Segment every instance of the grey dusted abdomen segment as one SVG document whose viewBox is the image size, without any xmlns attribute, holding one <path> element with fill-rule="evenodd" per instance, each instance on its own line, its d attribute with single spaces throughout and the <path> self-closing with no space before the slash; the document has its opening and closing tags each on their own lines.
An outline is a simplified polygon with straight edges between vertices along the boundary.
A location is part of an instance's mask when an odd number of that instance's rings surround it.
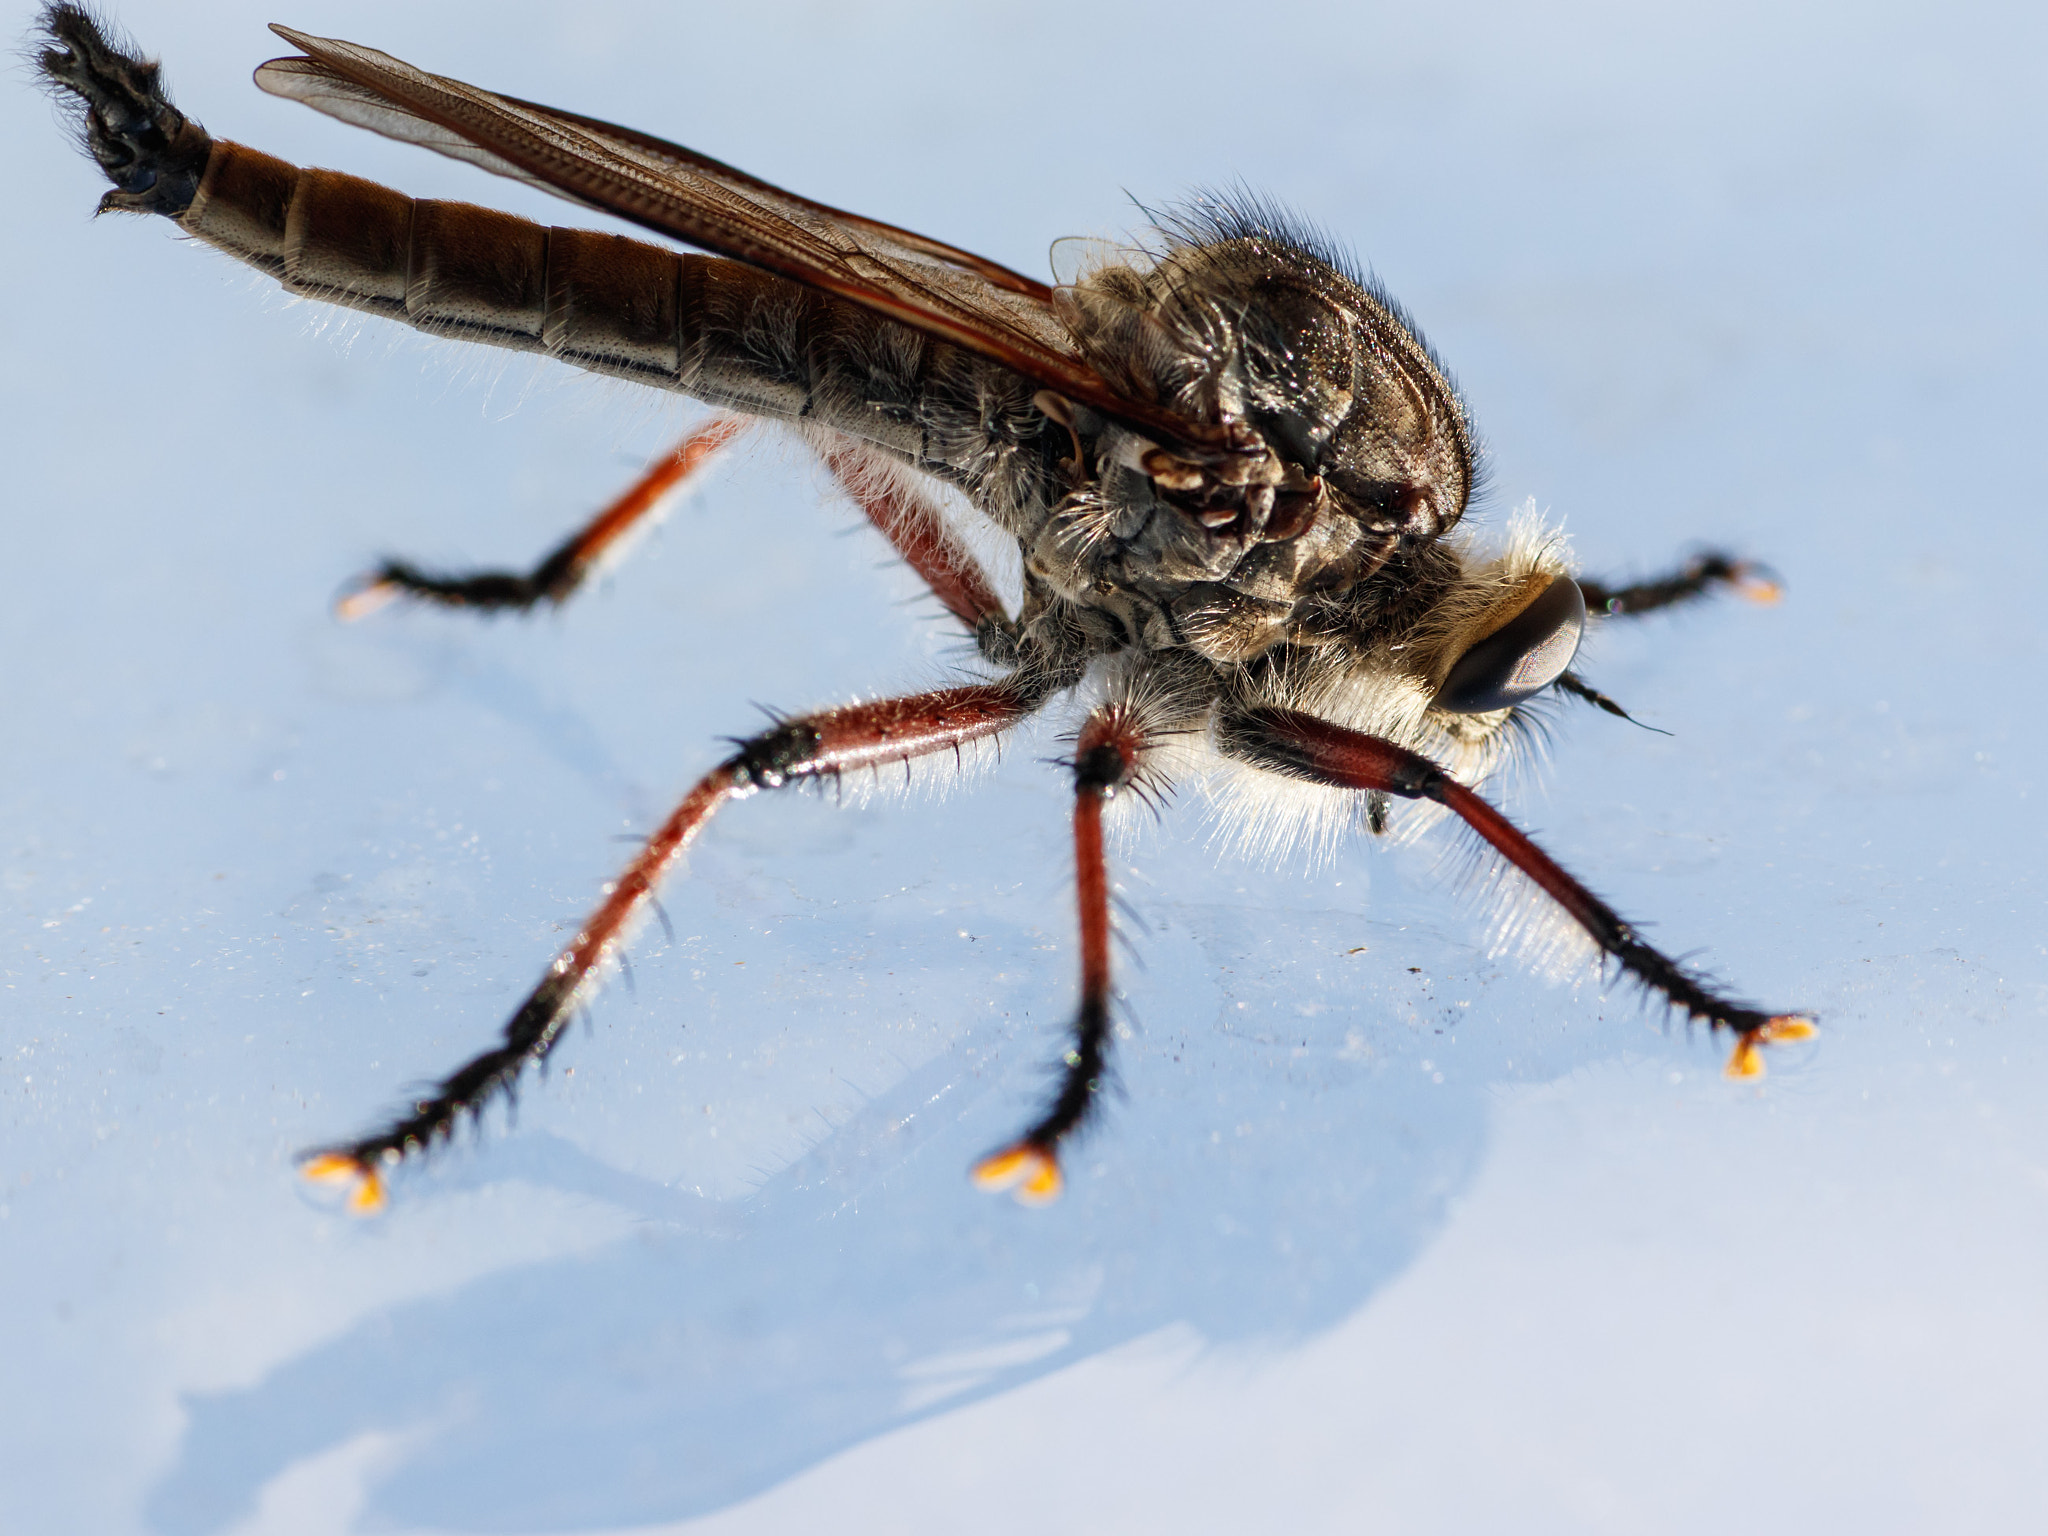
<svg viewBox="0 0 2048 1536">
<path fill-rule="evenodd" d="M 977 497 L 1012 506 L 1035 488 L 1039 421 L 1030 404 L 1033 385 L 1008 370 L 784 279 L 721 258 L 684 254 L 618 235 L 546 226 L 475 205 L 418 199 L 343 173 L 298 167 L 232 142 L 216 140 L 198 194 L 178 222 L 192 235 L 270 273 L 295 292 L 466 340 L 548 354 L 587 370 L 678 390 L 713 405 L 786 421 L 809 420 L 878 445 L 920 468 L 945 473 Z"/>
</svg>

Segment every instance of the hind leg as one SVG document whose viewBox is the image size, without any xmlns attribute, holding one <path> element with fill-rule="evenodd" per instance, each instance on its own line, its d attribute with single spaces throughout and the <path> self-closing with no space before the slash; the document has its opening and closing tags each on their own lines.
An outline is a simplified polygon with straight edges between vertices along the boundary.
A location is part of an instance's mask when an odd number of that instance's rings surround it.
<svg viewBox="0 0 2048 1536">
<path fill-rule="evenodd" d="M 389 559 L 337 602 L 337 615 L 346 620 L 361 618 L 400 597 L 489 611 L 528 611 L 543 602 L 560 606 L 604 563 L 619 556 L 633 533 L 646 531 L 662 510 L 748 425 L 743 418 L 720 415 L 692 430 L 671 454 L 656 462 L 636 483 L 527 572 L 487 570 L 459 574 L 427 572 L 405 560 Z"/>
</svg>

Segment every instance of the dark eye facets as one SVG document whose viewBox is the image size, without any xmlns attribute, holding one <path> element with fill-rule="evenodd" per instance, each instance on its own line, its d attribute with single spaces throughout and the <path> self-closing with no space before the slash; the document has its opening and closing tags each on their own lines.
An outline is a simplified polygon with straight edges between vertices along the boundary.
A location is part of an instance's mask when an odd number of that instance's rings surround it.
<svg viewBox="0 0 2048 1536">
<path fill-rule="evenodd" d="M 1583 596 L 1575 581 L 1561 576 L 1512 620 L 1468 649 L 1454 666 L 1434 702 L 1436 707 L 1458 713 L 1483 713 L 1511 707 L 1552 684 L 1571 665 L 1583 633 L 1586 613 Z"/>
</svg>

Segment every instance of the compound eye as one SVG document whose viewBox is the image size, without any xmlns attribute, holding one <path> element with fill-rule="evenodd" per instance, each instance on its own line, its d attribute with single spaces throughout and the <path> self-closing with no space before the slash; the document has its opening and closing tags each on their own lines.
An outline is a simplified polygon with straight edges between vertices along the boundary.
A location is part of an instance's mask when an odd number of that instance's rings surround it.
<svg viewBox="0 0 2048 1536">
<path fill-rule="evenodd" d="M 1549 686 L 1571 665 L 1584 630 L 1586 611 L 1582 592 L 1571 578 L 1560 576 L 1506 624 L 1470 647 L 1456 663 L 1434 701 L 1435 706 L 1452 712 L 1477 714 L 1510 708 Z"/>
</svg>

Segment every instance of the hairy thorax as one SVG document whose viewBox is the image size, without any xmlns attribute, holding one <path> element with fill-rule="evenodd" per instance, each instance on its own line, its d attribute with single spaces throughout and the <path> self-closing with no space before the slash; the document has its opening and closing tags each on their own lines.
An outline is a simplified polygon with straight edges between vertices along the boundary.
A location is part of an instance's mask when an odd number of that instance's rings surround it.
<svg viewBox="0 0 2048 1536">
<path fill-rule="evenodd" d="M 1039 602 L 1070 608 L 1098 646 L 1162 650 L 1185 647 L 1214 662 L 1244 662 L 1282 644 L 1320 645 L 1345 632 L 1344 613 L 1378 572 L 1438 539 L 1461 515 L 1471 486 L 1471 446 L 1463 412 L 1450 384 L 1388 300 L 1299 245 L 1191 221 L 1161 257 L 1109 260 L 1057 291 L 1061 316 L 1087 360 L 1124 393 L 1235 433 L 1243 451 L 1208 462 L 1183 459 L 1071 402 L 1041 396 L 1041 404 L 1070 429 L 1065 487 L 1020 534 L 1028 580 Z"/>
</svg>

